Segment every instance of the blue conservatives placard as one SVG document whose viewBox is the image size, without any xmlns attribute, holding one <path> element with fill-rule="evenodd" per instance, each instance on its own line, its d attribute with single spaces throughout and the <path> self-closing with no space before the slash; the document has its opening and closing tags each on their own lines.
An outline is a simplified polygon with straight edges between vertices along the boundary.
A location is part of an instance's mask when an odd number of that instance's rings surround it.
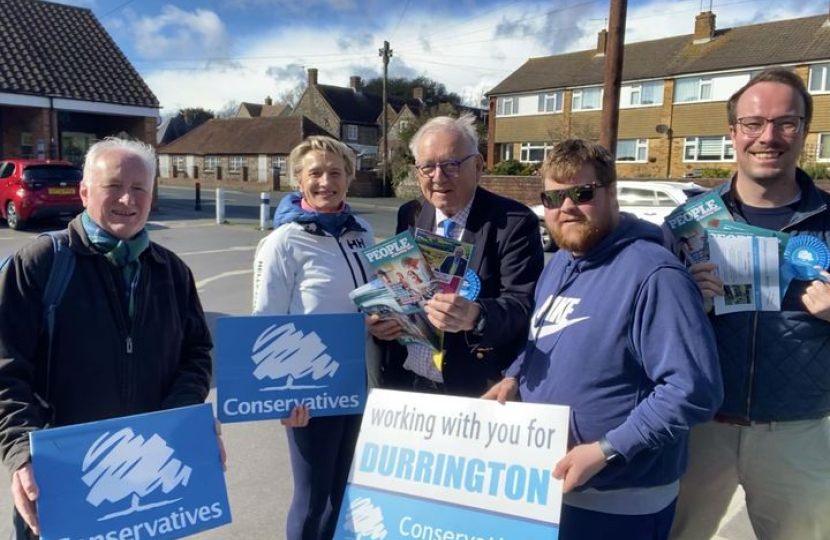
<svg viewBox="0 0 830 540">
<path fill-rule="evenodd" d="M 31 437 L 32 462 L 35 478 L 39 487 L 38 510 L 42 540 L 124 540 L 166 540 L 180 538 L 232 522 L 221 464 L 211 405 L 204 404 L 189 407 L 32 432 Z"/>
<path fill-rule="evenodd" d="M 287 418 L 294 406 L 301 404 L 309 407 L 312 417 L 363 413 L 366 396 L 366 376 L 365 353 L 367 335 L 363 314 L 224 317 L 217 320 L 216 378 L 218 416 L 224 423 Z"/>
<path fill-rule="evenodd" d="M 566 454 L 569 408 L 561 406 L 519 403 L 498 404 L 494 401 L 429 394 L 375 390 L 369 396 L 335 535 L 335 540 L 446 539 L 491 540 L 557 540 L 563 485 L 552 474 L 553 467 Z"/>
</svg>

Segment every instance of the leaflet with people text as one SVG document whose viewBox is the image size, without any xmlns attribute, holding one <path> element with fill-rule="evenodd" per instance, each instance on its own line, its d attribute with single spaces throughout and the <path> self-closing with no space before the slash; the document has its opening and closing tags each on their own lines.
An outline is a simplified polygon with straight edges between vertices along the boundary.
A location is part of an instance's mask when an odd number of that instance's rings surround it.
<svg viewBox="0 0 830 540">
<path fill-rule="evenodd" d="M 440 284 L 440 292 L 450 294 L 458 292 L 463 284 L 465 275 L 474 252 L 474 245 L 433 233 L 427 230 L 418 228 L 415 232 L 415 241 L 420 249 L 427 264 Z"/>
<path fill-rule="evenodd" d="M 687 266 L 709 261 L 709 247 L 707 237 L 706 228 L 717 228 L 721 222 L 734 220 L 733 219 L 723 200 L 717 192 L 711 191 L 700 197 L 688 202 L 674 210 L 670 215 L 665 218 L 665 222 L 678 242 L 684 260 Z"/>
</svg>

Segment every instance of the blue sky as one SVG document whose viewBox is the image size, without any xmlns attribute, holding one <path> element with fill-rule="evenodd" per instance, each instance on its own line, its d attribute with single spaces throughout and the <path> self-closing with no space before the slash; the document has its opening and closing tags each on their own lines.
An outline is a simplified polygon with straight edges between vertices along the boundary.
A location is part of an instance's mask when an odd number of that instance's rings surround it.
<svg viewBox="0 0 830 540">
<path fill-rule="evenodd" d="M 306 68 L 318 68 L 320 83 L 347 86 L 350 74 L 370 78 L 383 72 L 378 50 L 387 39 L 394 53 L 389 66 L 390 76 L 428 76 L 460 94 L 469 104 L 477 104 L 484 94 L 529 58 L 595 47 L 597 32 L 604 27 L 609 7 L 609 0 L 454 0 L 62 0 L 61 3 L 91 8 L 158 97 L 163 107 L 162 114 L 170 114 L 183 107 L 202 107 L 218 111 L 237 101 L 262 102 L 268 94 L 277 100 L 306 79 Z M 695 14 L 712 6 L 719 28 L 826 13 L 829 5 L 826 0 L 629 0 L 626 41 L 640 41 L 693 32 Z"/>
</svg>

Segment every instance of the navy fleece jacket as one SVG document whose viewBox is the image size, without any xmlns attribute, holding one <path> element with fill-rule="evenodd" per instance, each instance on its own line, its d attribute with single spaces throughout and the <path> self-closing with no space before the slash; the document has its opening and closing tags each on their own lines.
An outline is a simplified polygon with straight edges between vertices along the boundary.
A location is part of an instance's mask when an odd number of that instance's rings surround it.
<svg viewBox="0 0 830 540">
<path fill-rule="evenodd" d="M 712 328 L 705 314 L 700 293 L 688 272 L 663 245 L 659 227 L 622 213 L 619 224 L 601 243 L 579 258 L 562 249 L 551 259 L 538 282 L 535 295 L 536 307 L 526 348 L 506 373 L 518 378 L 522 401 L 569 405 L 571 409 L 569 446 L 598 441 L 603 435 L 625 459 L 611 463 L 582 488 L 612 489 L 666 485 L 678 479 L 685 469 L 687 457 L 687 437 L 690 426 L 711 419 L 724 397 Z"/>
</svg>

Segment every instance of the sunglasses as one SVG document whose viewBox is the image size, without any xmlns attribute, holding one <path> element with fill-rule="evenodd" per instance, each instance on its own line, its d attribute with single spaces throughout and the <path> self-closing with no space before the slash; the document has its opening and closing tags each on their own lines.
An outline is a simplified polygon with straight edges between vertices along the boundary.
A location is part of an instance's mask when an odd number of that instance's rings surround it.
<svg viewBox="0 0 830 540">
<path fill-rule="evenodd" d="M 547 190 L 540 193 L 541 202 L 544 207 L 548 209 L 557 209 L 563 204 L 566 198 L 570 198 L 575 204 L 580 204 L 589 202 L 593 200 L 596 189 L 606 187 L 595 183 L 580 185 L 558 190 Z"/>
</svg>

